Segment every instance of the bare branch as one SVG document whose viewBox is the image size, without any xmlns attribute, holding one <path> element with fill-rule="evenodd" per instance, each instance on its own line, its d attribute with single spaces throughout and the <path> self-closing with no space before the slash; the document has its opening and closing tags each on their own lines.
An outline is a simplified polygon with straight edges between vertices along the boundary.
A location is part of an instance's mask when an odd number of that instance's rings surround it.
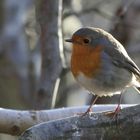
<svg viewBox="0 0 140 140">
<path fill-rule="evenodd" d="M 140 139 L 140 120 L 139 122 L 140 114 L 140 105 L 137 106 L 123 109 L 120 114 L 117 121 L 115 120 L 117 119 L 112 119 L 107 116 L 103 113 L 98 113 L 90 115 L 92 116 L 78 117 L 80 116 L 71 117 L 64 119 L 53 121 L 47 123 L 47 122 L 37 125 L 29 129 L 21 136 L 19 140 L 43 140 L 58 139 L 69 140 L 67 139 L 75 140 L 88 139 L 88 140 L 92 139 L 97 140 L 101 139 L 105 140 L 120 139 L 118 140 L 131 139 Z"/>
<path fill-rule="evenodd" d="M 28 128 L 32 126 L 43 122 L 59 119 L 65 118 L 71 116 L 72 116 L 78 113 L 82 113 L 86 111 L 87 107 L 87 106 L 83 107 L 77 107 L 65 108 L 49 110 L 33 111 L 34 110 L 26 111 L 15 110 L 5 109 L 0 108 L 0 133 L 6 133 L 14 135 L 19 135 Z M 94 112 L 101 112 L 107 110 L 115 110 L 113 109 L 117 106 L 113 105 L 95 105 L 94 108 Z M 128 105 L 123 106 L 121 107 L 128 107 Z"/>
<path fill-rule="evenodd" d="M 36 6 L 36 13 L 37 21 L 39 22 L 41 31 L 40 41 L 41 49 L 42 60 L 41 73 L 40 84 L 37 96 L 36 108 L 39 109 L 45 108 L 49 108 L 51 107 L 53 92 L 57 78 L 58 78 L 62 70 L 62 66 L 61 59 L 62 55 L 60 55 L 60 51 L 59 46 L 62 41 L 60 42 L 59 36 L 60 37 L 62 38 L 60 29 L 60 18 L 61 14 L 59 14 L 59 10 L 62 10 L 58 7 L 61 6 L 60 0 L 53 0 L 55 1 L 49 0 L 39 0 Z"/>
</svg>

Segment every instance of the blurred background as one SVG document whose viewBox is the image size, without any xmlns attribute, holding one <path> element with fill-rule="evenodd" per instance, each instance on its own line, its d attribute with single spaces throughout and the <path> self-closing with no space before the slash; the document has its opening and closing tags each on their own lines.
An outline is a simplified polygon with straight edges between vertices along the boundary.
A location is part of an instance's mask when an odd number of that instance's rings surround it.
<svg viewBox="0 0 140 140">
<path fill-rule="evenodd" d="M 17 109 L 36 109 L 34 105 L 34 98 L 38 90 L 40 84 L 41 68 L 41 58 L 42 56 L 40 46 L 40 26 L 37 20 L 36 7 L 38 6 L 36 0 L 1 0 L 0 5 L 1 12 L 0 13 L 0 107 L 6 108 Z M 131 57 L 140 68 L 140 0 L 116 0 L 118 1 L 110 0 L 64 0 L 62 7 L 62 30 L 63 40 L 66 38 L 70 38 L 73 33 L 74 32 L 81 27 L 87 26 L 91 26 L 101 28 L 109 32 L 119 40 L 124 46 Z M 63 42 L 63 50 L 61 55 L 64 55 L 64 60 L 62 60 L 64 64 L 60 76 L 60 81 L 58 85 L 55 103 L 54 107 L 56 108 L 60 107 L 75 106 L 89 104 L 91 97 L 88 93 L 76 83 L 70 71 L 70 64 L 71 48 L 70 44 Z M 128 88 L 123 96 L 122 103 L 126 104 L 131 103 L 135 104 L 140 102 L 140 96 L 134 88 Z M 103 97 L 99 99 L 97 103 L 101 104 L 110 103 L 118 103 L 119 96 L 118 95 L 111 97 Z M 0 140 L 18 139 L 15 137 L 0 135 Z"/>
</svg>

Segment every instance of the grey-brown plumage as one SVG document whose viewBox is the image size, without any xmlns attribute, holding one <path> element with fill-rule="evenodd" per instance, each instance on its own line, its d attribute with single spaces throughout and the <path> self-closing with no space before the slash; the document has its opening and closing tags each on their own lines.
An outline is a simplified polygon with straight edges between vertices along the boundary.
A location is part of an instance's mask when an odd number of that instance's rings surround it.
<svg viewBox="0 0 140 140">
<path fill-rule="evenodd" d="M 139 87 L 140 85 L 140 71 L 138 67 L 132 60 L 128 55 L 126 51 L 122 45 L 110 34 L 103 30 L 98 28 L 94 28 L 88 27 L 86 28 L 82 28 L 75 32 L 72 37 L 71 42 L 76 46 L 81 45 L 88 48 L 88 47 L 95 48 L 99 46 L 102 46 L 102 50 L 100 55 L 101 59 L 101 64 L 99 72 L 91 78 L 87 77 L 83 73 L 79 71 L 79 76 L 75 77 L 78 82 L 84 87 L 88 90 L 93 92 L 95 94 L 101 96 L 105 95 L 110 95 L 115 94 L 122 91 L 125 88 L 130 86 L 134 86 Z M 93 62 L 97 60 L 87 60 Z M 88 41 L 86 42 L 85 38 Z M 77 53 L 77 55 L 81 55 L 79 54 Z"/>
</svg>

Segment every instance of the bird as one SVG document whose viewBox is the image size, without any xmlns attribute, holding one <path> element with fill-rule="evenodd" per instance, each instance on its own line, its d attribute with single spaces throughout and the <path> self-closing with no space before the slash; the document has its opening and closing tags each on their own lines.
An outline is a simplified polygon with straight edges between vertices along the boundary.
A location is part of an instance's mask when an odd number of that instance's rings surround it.
<svg viewBox="0 0 140 140">
<path fill-rule="evenodd" d="M 92 107 L 96 102 L 99 97 L 106 96 L 112 96 L 116 94 L 120 94 L 119 102 L 114 112 L 114 116 L 116 116 L 120 110 L 120 107 L 122 94 L 126 88 L 130 87 L 139 88 L 140 86 L 140 70 L 138 67 L 130 57 L 121 43 L 117 40 L 109 33 L 108 32 L 103 30 L 103 29 L 91 27 L 83 27 L 74 32 L 71 38 L 64 41 L 71 43 L 72 43 L 71 66 L 71 71 L 74 77 L 79 84 L 91 93 L 96 96 L 92 101 L 89 107 L 85 113 L 83 114 L 85 115 L 92 111 L 91 110 Z"/>
</svg>

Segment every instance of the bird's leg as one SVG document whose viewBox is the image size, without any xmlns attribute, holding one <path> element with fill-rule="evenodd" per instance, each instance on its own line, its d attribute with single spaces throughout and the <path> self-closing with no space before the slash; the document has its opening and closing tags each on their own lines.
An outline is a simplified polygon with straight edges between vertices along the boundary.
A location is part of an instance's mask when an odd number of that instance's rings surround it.
<svg viewBox="0 0 140 140">
<path fill-rule="evenodd" d="M 120 105 L 121 103 L 121 102 L 123 91 L 122 91 L 120 95 L 118 104 L 115 110 L 116 111 L 110 111 L 105 113 L 105 115 L 106 115 L 113 118 L 113 119 L 116 118 L 121 109 Z"/>
<path fill-rule="evenodd" d="M 94 105 L 97 100 L 99 96 L 98 95 L 94 96 L 96 97 L 92 96 L 91 103 L 87 110 L 82 116 L 84 116 L 88 114 L 90 112 L 92 112 L 92 110 L 91 110 L 93 105 Z"/>
<path fill-rule="evenodd" d="M 117 117 L 117 116 L 121 109 L 120 105 L 121 103 L 123 91 L 122 91 L 120 95 L 118 104 L 114 112 L 113 118 Z"/>
</svg>

